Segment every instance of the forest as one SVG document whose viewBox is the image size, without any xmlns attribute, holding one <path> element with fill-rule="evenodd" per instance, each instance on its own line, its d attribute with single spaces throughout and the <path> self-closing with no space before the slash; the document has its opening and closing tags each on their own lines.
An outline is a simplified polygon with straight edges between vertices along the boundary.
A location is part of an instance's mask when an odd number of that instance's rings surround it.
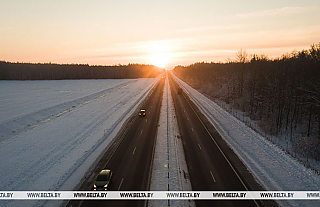
<svg viewBox="0 0 320 207">
<path fill-rule="evenodd" d="M 132 64 L 127 65 L 107 66 L 90 66 L 87 64 L 63 64 L 41 63 L 13 63 L 4 61 L 0 61 L 0 80 L 50 80 L 73 79 L 111 79 L 134 78 L 148 78 L 157 77 L 164 70 L 154 66 L 150 65 Z"/>
<path fill-rule="evenodd" d="M 173 71 L 175 75 L 226 109 L 228 106 L 232 110 L 240 111 L 242 115 L 250 120 L 250 126 L 294 156 L 298 154 L 307 160 L 310 158 L 320 161 L 320 47 L 320 43 L 312 45 L 309 50 L 296 51 L 271 60 L 266 55 L 248 55 L 246 51 L 241 49 L 237 54 L 237 59 L 226 63 L 197 63 L 187 66 L 176 66 Z"/>
</svg>

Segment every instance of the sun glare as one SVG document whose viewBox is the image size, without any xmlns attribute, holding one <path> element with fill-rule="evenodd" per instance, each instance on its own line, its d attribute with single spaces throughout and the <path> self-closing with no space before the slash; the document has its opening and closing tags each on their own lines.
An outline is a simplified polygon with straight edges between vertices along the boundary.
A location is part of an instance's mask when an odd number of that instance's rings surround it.
<svg viewBox="0 0 320 207">
<path fill-rule="evenodd" d="M 151 62 L 151 64 L 157 66 L 161 68 L 164 68 L 166 66 L 170 59 L 170 55 L 166 53 L 157 53 L 159 54 L 154 54 L 149 56 L 149 58 Z"/>
<path fill-rule="evenodd" d="M 146 52 L 150 55 L 147 55 L 147 58 L 150 63 L 151 64 L 157 66 L 161 68 L 165 68 L 172 58 L 172 54 L 170 53 L 172 49 L 172 47 L 168 42 L 162 41 L 153 41 L 146 44 Z"/>
</svg>

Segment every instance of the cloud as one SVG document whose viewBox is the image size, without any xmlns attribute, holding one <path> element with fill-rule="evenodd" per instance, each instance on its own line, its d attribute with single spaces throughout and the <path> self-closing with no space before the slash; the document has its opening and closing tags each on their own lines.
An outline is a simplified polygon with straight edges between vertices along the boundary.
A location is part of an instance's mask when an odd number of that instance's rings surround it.
<svg viewBox="0 0 320 207">
<path fill-rule="evenodd" d="M 188 34 L 193 33 L 195 34 L 213 32 L 217 32 L 229 30 L 233 30 L 243 28 L 244 25 L 239 24 L 229 25 L 223 24 L 219 24 L 217 25 L 206 26 L 198 27 L 193 27 L 176 30 L 171 32 L 170 34 Z"/>
<path fill-rule="evenodd" d="M 317 8 L 311 7 L 282 7 L 284 8 L 279 8 L 270 10 L 260 11 L 248 13 L 241 14 L 237 14 L 236 16 L 242 18 L 246 18 L 263 17 L 271 16 L 284 15 L 294 14 L 305 13 L 310 12 L 315 10 Z"/>
</svg>

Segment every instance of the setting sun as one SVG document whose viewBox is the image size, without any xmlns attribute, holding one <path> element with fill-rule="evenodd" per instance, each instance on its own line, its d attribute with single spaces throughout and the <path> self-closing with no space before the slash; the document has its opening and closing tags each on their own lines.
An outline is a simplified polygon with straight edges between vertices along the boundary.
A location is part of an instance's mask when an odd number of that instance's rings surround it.
<svg viewBox="0 0 320 207">
<path fill-rule="evenodd" d="M 149 41 L 151 42 L 147 42 L 143 47 L 146 53 L 148 54 L 147 57 L 146 56 L 148 62 L 153 65 L 163 68 L 167 67 L 168 65 L 172 60 L 173 55 L 171 53 L 173 49 L 172 45 L 167 41 Z"/>
<path fill-rule="evenodd" d="M 154 54 L 149 56 L 149 57 L 151 64 L 157 66 L 161 68 L 164 68 L 170 60 L 170 55 L 166 53 L 157 53 L 159 54 Z"/>
</svg>

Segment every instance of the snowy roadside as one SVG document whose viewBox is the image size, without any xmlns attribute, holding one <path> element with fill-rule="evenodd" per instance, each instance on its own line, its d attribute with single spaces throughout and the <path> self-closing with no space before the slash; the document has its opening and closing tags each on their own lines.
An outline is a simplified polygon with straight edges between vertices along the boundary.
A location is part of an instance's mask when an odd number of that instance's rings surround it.
<svg viewBox="0 0 320 207">
<path fill-rule="evenodd" d="M 264 187 L 266 190 L 279 191 L 283 190 L 294 191 L 318 191 L 320 187 L 320 176 L 316 174 L 311 170 L 307 168 L 296 160 L 260 135 L 248 127 L 242 122 L 224 110 L 214 102 L 206 97 L 172 74 L 179 84 L 213 125 L 228 144 L 240 158 L 255 177 Z M 280 205 L 287 206 L 314 206 L 319 204 L 319 201 L 305 200 L 276 200 Z"/>
<path fill-rule="evenodd" d="M 94 80 L 86 81 L 79 80 L 80 84 L 97 84 L 88 91 L 84 90 L 69 96 L 62 92 L 62 99 L 51 106 L 52 96 L 60 97 L 61 91 L 56 95 L 55 90 L 39 95 L 35 92 L 35 100 L 25 101 L 30 88 L 25 88 L 25 94 L 19 92 L 21 97 L 10 97 L 9 93 L 7 102 L 23 106 L 24 110 L 29 110 L 31 116 L 23 114 L 19 122 L 24 127 L 30 125 L 36 125 L 11 136 L 7 136 L 0 144 L 0 189 L 5 191 L 28 190 L 34 191 L 39 190 L 74 190 L 84 179 L 106 147 L 113 139 L 126 121 L 136 110 L 139 105 L 145 98 L 158 79 L 142 79 L 115 81 L 109 80 L 113 83 L 108 84 L 109 79 L 98 83 Z M 49 201 L 41 200 L 5 200 L 0 202 L 0 206 L 60 206 L 64 200 Z M 34 84 L 40 84 L 35 88 L 43 88 L 51 84 L 56 89 L 64 88 L 66 90 L 79 87 L 78 81 L 67 82 L 59 81 L 44 82 L 30 82 Z M 1 102 L 9 110 L 8 114 L 15 118 L 15 108 Z M 49 114 L 50 120 L 38 124 L 33 124 L 34 120 L 46 120 Z M 22 86 L 31 83 L 28 81 L 18 83 Z M 12 127 L 16 130 L 16 125 L 7 124 L 6 127 Z M 2 120 L 8 124 L 12 119 Z M 1 82 L 1 84 L 10 84 L 13 82 Z M 99 84 L 108 83 L 102 87 Z M 76 102 L 73 101 L 76 96 Z"/>
<path fill-rule="evenodd" d="M 182 144 L 181 139 L 179 139 L 179 131 L 174 109 L 168 77 L 166 79 L 160 115 L 154 158 L 150 188 L 151 191 L 190 191 L 192 190 L 190 182 Z M 194 200 L 150 200 L 148 203 L 149 207 L 164 206 L 191 206 L 189 207 L 195 206 Z"/>
</svg>

